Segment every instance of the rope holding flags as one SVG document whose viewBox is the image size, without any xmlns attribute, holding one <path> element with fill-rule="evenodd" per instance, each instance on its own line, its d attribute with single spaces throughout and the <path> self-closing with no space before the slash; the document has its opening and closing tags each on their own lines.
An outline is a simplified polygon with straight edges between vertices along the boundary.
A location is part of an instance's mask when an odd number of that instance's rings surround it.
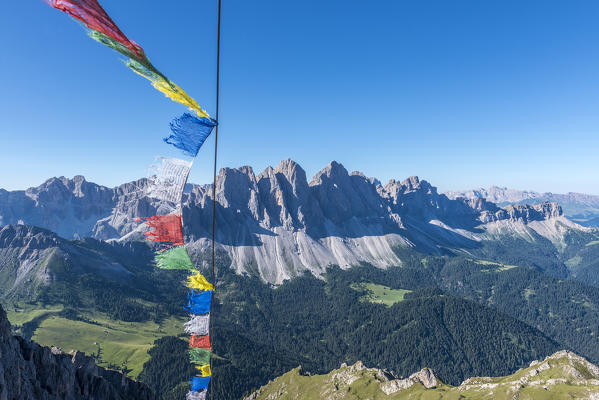
<svg viewBox="0 0 599 400">
<path fill-rule="evenodd" d="M 190 320 L 184 324 L 184 331 L 190 335 L 189 344 L 189 359 L 196 369 L 196 376 L 190 378 L 191 389 L 186 396 L 186 400 L 206 400 L 211 374 L 210 312 L 213 299 L 214 287 L 196 268 L 186 249 L 182 230 L 181 203 L 183 193 L 193 161 L 205 141 L 217 125 L 217 121 L 211 118 L 192 97 L 153 66 L 140 45 L 128 39 L 99 3 L 98 0 L 44 0 L 52 7 L 62 11 L 80 22 L 86 27 L 88 36 L 94 40 L 118 52 L 128 58 L 123 62 L 134 72 L 149 80 L 153 87 L 172 100 L 185 106 L 196 115 L 187 112 L 176 118 L 170 124 L 171 134 L 162 141 L 173 146 L 192 159 L 191 161 L 175 158 L 161 157 L 159 162 L 151 167 L 151 175 L 145 195 L 170 204 L 168 213 L 139 219 L 149 228 L 145 235 L 158 249 L 155 255 L 155 263 L 158 268 L 170 270 L 190 270 L 186 283 L 188 290 L 187 303 L 184 307 L 190 314 Z M 219 29 L 218 54 L 220 54 L 220 0 L 219 1 Z M 218 70 L 217 72 L 217 118 L 218 116 Z"/>
</svg>

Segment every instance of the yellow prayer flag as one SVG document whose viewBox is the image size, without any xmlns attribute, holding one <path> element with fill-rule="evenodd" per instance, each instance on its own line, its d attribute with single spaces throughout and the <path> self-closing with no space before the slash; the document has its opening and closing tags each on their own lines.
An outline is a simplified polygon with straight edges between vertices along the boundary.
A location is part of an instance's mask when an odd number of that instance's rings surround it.
<svg viewBox="0 0 599 400">
<path fill-rule="evenodd" d="M 200 273 L 196 271 L 196 272 L 188 276 L 187 287 L 198 290 L 214 290 L 213 285 L 207 281 L 205 277 Z"/>
<path fill-rule="evenodd" d="M 131 58 L 126 64 L 132 71 L 149 80 L 154 88 L 160 91 L 167 97 L 174 101 L 186 106 L 190 109 L 196 112 L 199 117 L 203 117 L 210 118 L 209 114 L 201 108 L 199 104 L 180 87 L 160 73 L 157 70 L 153 71 Z"/>
<path fill-rule="evenodd" d="M 206 365 L 196 366 L 196 369 L 200 372 L 200 376 L 202 377 L 206 377 L 211 376 L 211 369 L 209 364 Z"/>
</svg>

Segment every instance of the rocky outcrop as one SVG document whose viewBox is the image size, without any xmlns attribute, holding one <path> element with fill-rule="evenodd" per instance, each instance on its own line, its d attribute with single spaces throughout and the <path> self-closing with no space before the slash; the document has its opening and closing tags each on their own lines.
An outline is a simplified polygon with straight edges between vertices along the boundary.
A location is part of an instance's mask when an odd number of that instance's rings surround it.
<svg viewBox="0 0 599 400">
<path fill-rule="evenodd" d="M 380 387 L 383 392 L 388 395 L 407 389 L 418 383 L 427 389 L 435 388 L 439 383 L 439 381 L 432 370 L 428 368 L 424 368 L 420 371 L 413 374 L 407 379 L 396 379 L 390 380 L 381 384 Z"/>
<path fill-rule="evenodd" d="M 60 349 L 44 347 L 11 334 L 11 328 L 4 311 L 0 306 L 0 400 L 18 400 L 25 399 L 48 400 L 84 400 L 152 400 L 156 398 L 149 388 L 143 384 L 132 380 L 117 372 L 98 367 L 92 359 L 79 352 L 63 353 Z"/>
</svg>

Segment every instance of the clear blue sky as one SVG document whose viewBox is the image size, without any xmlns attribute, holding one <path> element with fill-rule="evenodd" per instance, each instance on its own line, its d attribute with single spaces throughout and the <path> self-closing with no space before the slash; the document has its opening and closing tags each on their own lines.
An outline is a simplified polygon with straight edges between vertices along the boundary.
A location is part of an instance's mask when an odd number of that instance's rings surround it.
<svg viewBox="0 0 599 400">
<path fill-rule="evenodd" d="M 257 172 L 290 156 L 305 168 L 309 178 L 333 159 L 383 181 L 417 175 L 444 190 L 500 184 L 516 188 L 558 192 L 577 191 L 599 194 L 599 1 L 440 1 L 223 0 L 221 136 L 219 166 L 252 165 Z M 119 62 L 120 56 L 87 38 L 79 24 L 39 0 L 23 0 L 4 3 L 0 17 L 2 91 L 0 99 L 0 187 L 15 190 L 37 185 L 52 176 L 83 174 L 91 181 L 111 186 L 142 177 L 155 156 L 176 154 L 160 141 L 168 132 L 168 121 L 186 110 L 165 98 Z M 101 2 L 128 37 L 142 45 L 155 65 L 214 113 L 216 0 L 105 0 Z M 207 141 L 192 172 L 192 182 L 210 183 L 213 141 Z"/>
</svg>

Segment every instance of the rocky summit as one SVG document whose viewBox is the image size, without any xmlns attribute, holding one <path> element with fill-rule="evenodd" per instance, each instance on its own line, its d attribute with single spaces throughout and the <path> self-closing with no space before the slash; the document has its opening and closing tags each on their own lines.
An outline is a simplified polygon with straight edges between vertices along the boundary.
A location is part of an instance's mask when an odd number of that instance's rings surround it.
<svg viewBox="0 0 599 400">
<path fill-rule="evenodd" d="M 61 349 L 45 347 L 11 334 L 11 328 L 4 311 L 0 306 L 0 400 L 22 400 L 27 399 L 50 400 L 77 400 L 81 399 L 98 400 L 152 400 L 156 398 L 150 389 L 143 384 L 132 380 L 118 372 L 105 369 L 97 366 L 92 358 L 80 352 L 63 353 Z"/>
<path fill-rule="evenodd" d="M 486 240 L 502 235 L 545 238 L 553 242 L 560 242 L 567 229 L 585 229 L 565 218 L 559 204 L 548 202 L 533 205 L 523 204 L 502 208 L 480 197 L 458 197 L 453 199 L 441 194 L 429 183 L 414 176 L 402 181 L 391 180 L 385 185 L 358 172 L 349 172 L 340 164 L 333 161 L 308 181 L 304 170 L 294 161 L 287 159 L 274 168 L 270 167 L 256 175 L 250 166 L 221 169 L 217 181 L 216 194 L 217 242 L 218 250 L 226 254 L 232 269 L 239 273 L 260 276 L 265 282 L 278 283 L 307 271 L 320 275 L 329 265 L 338 265 L 344 268 L 364 263 L 383 268 L 403 264 L 397 249 L 408 247 L 430 254 L 445 254 L 456 249 L 470 252 Z M 51 230 L 66 238 L 83 237 L 122 242 L 142 240 L 144 227 L 137 218 L 158 214 L 166 205 L 144 195 L 148 182 L 146 178 L 110 189 L 88 182 L 80 175 L 72 179 L 53 178 L 36 188 L 11 192 L 0 190 L 0 225 L 16 224 L 33 225 Z M 187 248 L 197 257 L 210 248 L 212 209 L 212 187 L 208 185 L 189 185 L 182 201 Z"/>
<path fill-rule="evenodd" d="M 528 399 L 599 399 L 599 368 L 576 354 L 566 351 L 560 351 L 540 361 L 533 361 L 529 367 L 518 370 L 514 374 L 503 377 L 478 377 L 468 379 L 458 386 L 446 385 L 438 379 L 432 370 L 425 368 L 406 378 L 396 378 L 386 371 L 374 368 L 367 368 L 360 361 L 351 366 L 344 365 L 325 375 L 307 375 L 299 367 L 277 378 L 245 398 L 245 400 L 309 400 L 372 399 L 493 399 L 497 400 Z"/>
</svg>

